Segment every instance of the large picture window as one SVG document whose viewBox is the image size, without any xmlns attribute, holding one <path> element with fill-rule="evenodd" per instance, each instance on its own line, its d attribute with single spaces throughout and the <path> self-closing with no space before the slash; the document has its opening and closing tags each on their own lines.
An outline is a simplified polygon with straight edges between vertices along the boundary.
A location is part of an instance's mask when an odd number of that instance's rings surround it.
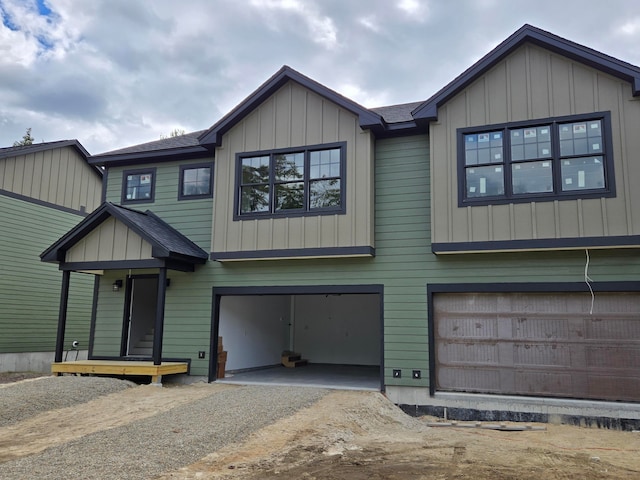
<svg viewBox="0 0 640 480">
<path fill-rule="evenodd" d="M 154 167 L 149 169 L 130 171 L 123 171 L 122 203 L 132 203 L 153 202 L 154 198 L 155 180 L 156 171 Z"/>
<path fill-rule="evenodd" d="M 344 191 L 345 143 L 241 154 L 237 155 L 237 197 L 236 216 L 244 218 L 254 216 L 280 216 L 337 213 L 344 212 Z"/>
<path fill-rule="evenodd" d="M 608 112 L 589 115 L 583 115 L 491 126 L 483 128 L 465 128 L 458 131 L 459 196 L 460 204 L 485 204 L 610 196 L 614 195 L 613 159 L 611 149 L 610 116 Z"/>
</svg>

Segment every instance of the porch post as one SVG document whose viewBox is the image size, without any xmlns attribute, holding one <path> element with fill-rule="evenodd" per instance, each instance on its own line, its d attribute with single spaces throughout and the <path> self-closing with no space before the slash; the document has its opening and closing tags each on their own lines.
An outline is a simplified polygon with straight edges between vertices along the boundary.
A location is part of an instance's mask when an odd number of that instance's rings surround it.
<svg viewBox="0 0 640 480">
<path fill-rule="evenodd" d="M 62 362 L 66 324 L 68 302 L 70 278 L 70 270 L 63 270 L 62 284 L 61 291 L 58 322 L 55 355 L 54 361 L 57 363 Z"/>
<path fill-rule="evenodd" d="M 167 271 L 166 267 L 161 267 L 159 271 L 158 282 L 156 313 L 154 332 L 153 350 L 152 353 L 154 365 L 161 365 L 162 352 L 163 334 L 164 319 L 165 299 L 166 293 Z"/>
</svg>

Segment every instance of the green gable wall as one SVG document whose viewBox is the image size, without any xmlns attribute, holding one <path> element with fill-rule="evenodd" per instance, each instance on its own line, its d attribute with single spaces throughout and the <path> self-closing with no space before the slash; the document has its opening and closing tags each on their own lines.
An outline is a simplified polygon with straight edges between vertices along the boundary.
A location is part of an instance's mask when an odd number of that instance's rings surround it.
<svg viewBox="0 0 640 480">
<path fill-rule="evenodd" d="M 62 275 L 55 264 L 42 263 L 38 255 L 79 222 L 82 217 L 40 205 L 0 195 L 0 333 L 0 353 L 41 352 L 53 352 L 55 347 Z M 71 279 L 65 349 L 69 348 L 72 340 L 79 340 L 81 349 L 88 348 L 89 329 L 94 281 L 93 275 L 73 273 Z"/>
</svg>

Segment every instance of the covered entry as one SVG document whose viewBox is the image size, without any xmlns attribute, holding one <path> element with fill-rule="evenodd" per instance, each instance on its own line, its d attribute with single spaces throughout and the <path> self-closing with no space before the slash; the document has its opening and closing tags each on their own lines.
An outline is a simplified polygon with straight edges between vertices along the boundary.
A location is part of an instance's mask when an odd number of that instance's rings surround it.
<svg viewBox="0 0 640 480">
<path fill-rule="evenodd" d="M 58 263 L 63 275 L 56 345 L 55 360 L 52 370 L 56 372 L 70 372 L 70 366 L 61 366 L 64 345 L 70 276 L 70 272 L 77 271 L 103 276 L 106 271 L 129 272 L 142 269 L 152 273 L 141 275 L 127 274 L 126 299 L 123 311 L 122 335 L 120 348 L 109 357 L 93 358 L 92 347 L 95 340 L 95 321 L 98 289 L 96 284 L 89 353 L 89 360 L 111 362 L 109 369 L 121 369 L 121 365 L 113 365 L 114 360 L 131 360 L 130 356 L 137 355 L 136 360 L 152 360 L 154 368 L 146 371 L 156 372 L 163 361 L 162 349 L 166 290 L 169 270 L 192 272 L 197 264 L 204 264 L 208 258 L 208 254 L 186 237 L 149 211 L 142 212 L 108 203 L 102 205 L 59 240 L 41 254 L 41 261 Z M 185 360 L 179 368 L 174 366 L 167 373 L 187 372 L 189 363 Z M 106 373 L 107 363 L 98 366 L 94 363 L 89 368 L 95 369 L 95 373 Z M 118 290 L 124 286 L 121 277 L 113 283 L 113 289 Z M 133 363 L 125 365 L 126 374 L 133 374 Z M 146 336 L 149 340 L 146 345 L 140 343 Z M 157 377 L 163 373 L 155 373 L 151 376 Z"/>
<path fill-rule="evenodd" d="M 212 333 L 222 338 L 224 349 L 227 353 L 226 371 L 236 374 L 253 371 L 252 379 L 267 367 L 280 367 L 283 352 L 288 351 L 299 353 L 303 359 L 308 361 L 308 367 L 285 368 L 278 375 L 296 376 L 302 383 L 309 383 L 302 376 L 320 371 L 317 367 L 321 365 L 334 368 L 326 370 L 327 375 L 358 373 L 356 368 L 350 370 L 342 367 L 362 367 L 360 371 L 375 375 L 375 386 L 382 385 L 382 285 L 360 285 L 354 286 L 265 287 L 214 288 L 214 315 Z M 213 358 L 210 372 L 215 372 L 217 367 Z"/>
<path fill-rule="evenodd" d="M 556 292 L 473 292 L 431 293 L 432 302 L 434 386 L 437 391 L 494 393 L 619 401 L 640 401 L 640 292 L 596 292 L 592 302 L 591 292 Z"/>
</svg>

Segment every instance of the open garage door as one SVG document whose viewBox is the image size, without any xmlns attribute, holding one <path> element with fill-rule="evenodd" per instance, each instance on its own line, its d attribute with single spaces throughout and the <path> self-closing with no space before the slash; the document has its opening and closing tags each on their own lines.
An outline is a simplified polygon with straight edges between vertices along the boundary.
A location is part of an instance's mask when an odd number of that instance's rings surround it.
<svg viewBox="0 0 640 480">
<path fill-rule="evenodd" d="M 334 366 L 353 366 L 366 367 L 374 376 L 376 386 L 381 385 L 382 347 L 382 293 L 336 293 L 335 288 L 331 293 L 301 293 L 305 290 L 294 290 L 290 293 L 266 294 L 251 294 L 251 289 L 229 289 L 231 293 L 218 296 L 217 330 L 226 351 L 226 371 L 238 376 L 242 373 L 280 366 L 283 351 L 292 351 L 300 354 L 310 367 L 319 365 Z M 297 368 L 296 376 L 305 375 L 305 366 Z M 314 287 L 314 291 L 323 291 L 318 287 Z M 309 367 L 308 372 L 317 371 Z"/>
<path fill-rule="evenodd" d="M 433 298 L 436 390 L 446 391 L 547 396 L 618 401 L 640 401 L 640 293 L 596 293 L 593 314 L 589 314 L 592 300 L 588 293 L 434 293 Z"/>
</svg>

